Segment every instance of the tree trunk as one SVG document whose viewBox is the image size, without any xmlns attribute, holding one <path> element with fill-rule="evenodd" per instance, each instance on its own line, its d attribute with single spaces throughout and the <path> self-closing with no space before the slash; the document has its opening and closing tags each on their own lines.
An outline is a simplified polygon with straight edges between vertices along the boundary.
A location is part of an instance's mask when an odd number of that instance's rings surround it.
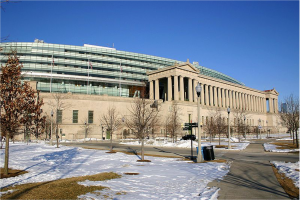
<svg viewBox="0 0 300 200">
<path fill-rule="evenodd" d="M 6 141 L 5 152 L 5 156 L 4 171 L 4 175 L 8 175 L 8 169 L 9 155 L 9 139 L 10 138 L 6 137 Z"/>
<path fill-rule="evenodd" d="M 110 131 L 110 149 L 111 153 L 113 149 L 112 142 L 112 131 Z"/>
<path fill-rule="evenodd" d="M 219 146 L 220 144 L 220 136 L 221 134 L 219 132 Z"/>
<path fill-rule="evenodd" d="M 294 131 L 291 130 L 292 136 L 293 144 L 294 146 L 295 142 Z"/>
<path fill-rule="evenodd" d="M 141 152 L 141 160 L 144 160 L 144 138 L 142 138 Z"/>
<path fill-rule="evenodd" d="M 298 148 L 299 147 L 298 136 L 297 131 L 295 131 L 296 139 L 296 147 Z"/>
</svg>

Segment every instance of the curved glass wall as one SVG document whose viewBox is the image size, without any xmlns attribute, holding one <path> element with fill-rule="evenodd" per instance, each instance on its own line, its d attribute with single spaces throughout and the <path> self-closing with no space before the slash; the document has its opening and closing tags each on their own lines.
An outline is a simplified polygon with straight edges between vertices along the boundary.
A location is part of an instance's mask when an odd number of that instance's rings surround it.
<svg viewBox="0 0 300 200">
<path fill-rule="evenodd" d="M 51 92 L 66 92 L 101 95 L 106 94 L 112 96 L 134 96 L 139 87 L 146 86 L 147 80 L 146 70 L 154 70 L 172 65 L 176 62 L 181 63 L 183 62 L 175 60 L 154 56 L 117 50 L 113 48 L 102 47 L 89 45 L 81 46 L 64 45 L 43 43 L 0 43 L 1 50 L 0 52 L 1 64 L 5 64 L 7 59 L 6 54 L 15 49 L 23 66 L 23 71 L 25 79 L 38 81 L 37 88 L 44 92 L 50 92 L 50 80 L 52 76 Z M 244 84 L 222 73 L 203 67 L 194 62 L 194 66 L 199 69 L 201 74 L 237 84 L 244 85 Z"/>
</svg>

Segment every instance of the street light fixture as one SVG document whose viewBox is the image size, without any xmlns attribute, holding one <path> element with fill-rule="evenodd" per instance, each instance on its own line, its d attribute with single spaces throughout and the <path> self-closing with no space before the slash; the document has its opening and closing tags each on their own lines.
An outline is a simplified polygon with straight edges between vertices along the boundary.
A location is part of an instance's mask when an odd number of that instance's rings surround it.
<svg viewBox="0 0 300 200">
<path fill-rule="evenodd" d="M 53 113 L 54 115 L 53 110 L 51 110 L 51 128 L 50 133 L 51 131 L 51 136 L 50 145 L 52 146 L 53 145 L 53 141 L 52 128 L 53 124 L 52 126 L 53 122 Z"/>
<path fill-rule="evenodd" d="M 230 107 L 227 108 L 228 116 L 228 149 L 231 149 L 231 144 L 230 137 L 231 139 L 230 132 Z"/>
<path fill-rule="evenodd" d="M 198 116 L 198 148 L 197 163 L 201 163 L 202 161 L 201 145 L 201 135 L 200 128 L 201 130 L 200 121 L 200 97 L 201 89 L 201 85 L 198 81 L 198 83 L 195 89 L 196 89 L 197 94 L 198 98 L 197 106 L 198 110 L 197 108 Z"/>
</svg>

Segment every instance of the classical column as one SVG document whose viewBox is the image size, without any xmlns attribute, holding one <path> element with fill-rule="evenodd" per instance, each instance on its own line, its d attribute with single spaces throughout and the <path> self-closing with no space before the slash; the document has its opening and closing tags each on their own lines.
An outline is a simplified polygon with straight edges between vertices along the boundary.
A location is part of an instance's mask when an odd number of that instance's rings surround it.
<svg viewBox="0 0 300 200">
<path fill-rule="evenodd" d="M 236 99 L 235 91 L 232 91 L 232 106 L 235 110 L 236 108 L 236 100 L 235 97 Z"/>
<path fill-rule="evenodd" d="M 269 99 L 270 109 L 270 113 L 274 113 L 274 107 L 273 102 L 273 98 L 269 98 L 272 100 L 270 101 Z M 270 104 L 270 102 L 271 102 L 271 103 Z"/>
<path fill-rule="evenodd" d="M 205 105 L 209 105 L 209 101 L 208 92 L 208 86 L 209 85 L 205 84 Z"/>
<path fill-rule="evenodd" d="M 213 100 L 214 98 L 213 106 L 217 106 L 217 90 L 215 85 L 213 88 Z"/>
<path fill-rule="evenodd" d="M 218 97 L 217 95 L 218 99 L 218 106 L 221 107 L 222 107 L 221 99 L 221 95 L 220 86 L 219 88 L 218 86 L 217 91 Z"/>
<path fill-rule="evenodd" d="M 149 97 L 152 101 L 154 99 L 153 96 L 153 81 L 154 80 L 150 81 L 150 85 L 149 94 L 150 94 Z"/>
<path fill-rule="evenodd" d="M 168 101 L 172 101 L 172 76 L 169 76 L 168 79 Z"/>
<path fill-rule="evenodd" d="M 188 94 L 189 102 L 193 102 L 193 98 L 191 97 L 193 97 L 192 92 L 192 79 L 190 78 L 188 78 Z"/>
<path fill-rule="evenodd" d="M 183 101 L 184 101 L 184 81 L 183 76 L 180 76 L 180 100 Z"/>
<path fill-rule="evenodd" d="M 193 92 L 194 102 L 197 102 L 197 93 L 195 87 L 197 86 L 198 82 L 198 81 L 194 79 L 193 82 Z"/>
<path fill-rule="evenodd" d="M 249 96 L 250 95 L 246 94 L 247 106 L 247 107 L 248 112 L 250 109 Z"/>
<path fill-rule="evenodd" d="M 209 105 L 212 106 L 213 106 L 213 90 L 211 84 L 209 87 L 209 100 L 210 98 Z"/>
<path fill-rule="evenodd" d="M 228 108 L 229 106 L 228 92 L 228 89 L 225 89 L 224 93 L 225 91 L 225 107 Z"/>
<path fill-rule="evenodd" d="M 253 111 L 252 106 L 252 95 L 249 95 L 249 99 L 250 105 L 249 104 L 250 108 L 250 111 Z"/>
<path fill-rule="evenodd" d="M 242 96 L 241 92 L 238 93 L 239 99 L 239 109 L 242 110 Z"/>
<path fill-rule="evenodd" d="M 203 84 L 201 84 L 201 92 L 200 96 L 201 102 L 200 101 L 201 105 L 204 105 L 204 93 Z M 203 122 L 202 121 L 202 123 L 203 123 Z"/>
<path fill-rule="evenodd" d="M 174 75 L 174 100 L 178 100 L 177 101 L 179 100 L 178 87 L 178 76 L 176 75 Z"/>
<path fill-rule="evenodd" d="M 232 108 L 232 94 L 231 96 L 232 91 L 230 90 L 228 90 L 228 97 L 229 103 L 229 107 Z"/>
<path fill-rule="evenodd" d="M 256 96 L 256 109 L 258 113 L 259 111 L 259 105 L 258 98 L 260 98 Z"/>
<path fill-rule="evenodd" d="M 159 100 L 159 79 L 156 79 L 155 82 L 155 100 Z"/>
<path fill-rule="evenodd" d="M 245 110 L 245 104 L 244 93 L 241 93 L 241 104 L 242 102 L 241 106 L 242 108 L 240 109 Z"/>
<path fill-rule="evenodd" d="M 275 113 L 278 113 L 278 99 L 274 99 L 275 107 Z"/>
<path fill-rule="evenodd" d="M 222 107 L 226 108 L 224 107 L 226 107 L 225 102 L 225 95 L 224 88 L 221 89 L 222 93 Z"/>
</svg>

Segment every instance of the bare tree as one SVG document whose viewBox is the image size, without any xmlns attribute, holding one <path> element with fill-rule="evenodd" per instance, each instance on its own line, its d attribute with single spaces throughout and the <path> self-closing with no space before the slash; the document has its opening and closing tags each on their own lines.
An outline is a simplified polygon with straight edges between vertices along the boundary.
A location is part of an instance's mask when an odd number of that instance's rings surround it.
<svg viewBox="0 0 300 200">
<path fill-rule="evenodd" d="M 65 110 L 69 108 L 71 106 L 64 101 L 68 98 L 68 96 L 62 93 L 52 93 L 53 100 L 50 100 L 50 102 L 48 104 L 51 108 L 53 112 L 53 118 L 54 116 L 53 125 L 55 131 L 57 146 L 58 149 L 59 145 L 59 137 L 58 132 L 59 128 L 62 123 L 63 119 L 63 110 Z M 51 140 L 53 139 L 52 137 Z"/>
<path fill-rule="evenodd" d="M 241 136 L 242 134 L 245 139 L 246 137 L 245 133 L 245 129 L 247 129 L 247 128 L 245 124 L 245 120 L 244 119 L 249 117 L 249 115 L 246 111 L 242 109 L 243 110 L 236 110 L 233 112 L 234 114 L 233 113 L 235 120 L 236 118 L 235 123 L 236 131 L 238 134 L 238 138 L 240 143 Z"/>
<path fill-rule="evenodd" d="M 100 119 L 101 123 L 105 126 L 107 127 L 105 128 L 109 131 L 110 135 L 110 152 L 113 152 L 112 141 L 112 137 L 115 131 L 120 127 L 121 123 L 122 122 L 121 117 L 114 106 L 108 108 L 106 113 L 102 115 L 102 117 Z"/>
<path fill-rule="evenodd" d="M 142 94 L 142 96 L 143 97 L 134 99 L 134 101 L 131 106 L 128 110 L 130 114 L 126 120 L 126 124 L 129 128 L 133 130 L 136 137 L 141 140 L 141 160 L 144 160 L 144 144 L 145 134 L 147 130 L 147 129 L 151 124 L 158 116 L 159 111 L 157 103 L 154 102 L 150 100 L 145 99 Z"/>
<path fill-rule="evenodd" d="M 20 128 L 24 123 L 31 122 L 31 118 L 25 118 L 26 113 L 31 113 L 34 109 L 36 99 L 35 96 L 35 91 L 31 88 L 27 82 L 21 83 L 21 70 L 22 66 L 20 63 L 15 51 L 8 56 L 7 62 L 5 66 L 1 66 L 0 85 L 0 91 L 1 89 L 0 97 L 1 105 L 0 109 L 2 109 L 1 116 L 1 135 L 5 136 L 6 142 L 5 151 L 4 174 L 7 175 L 8 173 L 9 151 L 9 139 L 14 137 L 15 134 L 18 134 Z"/>
<path fill-rule="evenodd" d="M 172 103 L 172 105 L 170 109 L 170 113 L 167 115 L 166 124 L 167 131 L 170 133 L 172 140 L 173 144 L 176 140 L 177 141 L 178 132 L 181 130 L 181 120 L 180 116 L 181 116 L 180 110 L 177 104 L 176 103 Z"/>
<path fill-rule="evenodd" d="M 82 121 L 82 126 L 81 127 L 83 128 L 84 132 L 84 142 L 88 136 L 91 132 L 93 128 L 90 123 L 88 123 L 87 117 L 86 119 Z"/>
<path fill-rule="evenodd" d="M 219 137 L 219 145 L 221 145 L 221 139 L 220 141 L 221 135 L 222 134 L 227 133 L 227 127 L 228 127 L 224 119 L 224 117 L 223 117 L 220 109 L 216 109 L 215 112 L 215 113 L 212 120 L 213 126 L 213 131 L 216 135 L 217 133 Z"/>
<path fill-rule="evenodd" d="M 296 143 L 297 148 L 299 147 L 298 136 L 297 132 L 299 128 L 299 99 L 294 97 L 294 96 L 292 93 L 291 95 L 286 98 L 285 97 L 285 102 L 287 106 L 287 107 L 286 111 L 281 113 L 280 116 L 282 123 L 292 134 L 293 138 L 293 143 L 294 145 L 296 140 Z"/>
</svg>

